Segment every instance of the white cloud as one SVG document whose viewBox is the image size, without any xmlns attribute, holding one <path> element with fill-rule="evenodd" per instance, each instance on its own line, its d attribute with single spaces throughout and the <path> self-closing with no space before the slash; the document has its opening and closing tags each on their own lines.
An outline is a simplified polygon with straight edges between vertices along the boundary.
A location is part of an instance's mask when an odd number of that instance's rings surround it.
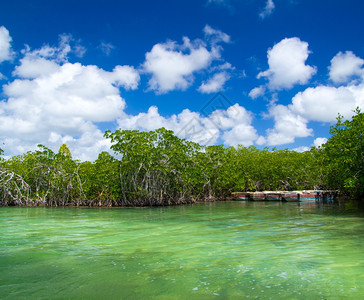
<svg viewBox="0 0 364 300">
<path fill-rule="evenodd" d="M 217 119 L 220 125 L 220 129 L 227 129 L 222 135 L 222 139 L 225 145 L 236 146 L 240 144 L 246 146 L 253 145 L 255 140 L 259 139 L 256 129 L 251 125 L 252 121 L 252 114 L 243 107 L 237 104 L 235 104 L 227 109 L 226 111 L 219 111 L 212 114 L 211 118 L 215 119 L 219 112 L 220 115 Z"/>
<path fill-rule="evenodd" d="M 226 81 L 230 79 L 230 75 L 226 72 L 222 72 L 218 73 L 215 73 L 212 78 L 208 79 L 208 81 L 202 83 L 201 86 L 197 89 L 202 93 L 215 93 L 223 90 L 223 87 Z"/>
<path fill-rule="evenodd" d="M 316 138 L 314 141 L 313 146 L 318 147 L 322 146 L 324 144 L 329 140 L 326 138 L 318 137 L 320 138 Z"/>
<path fill-rule="evenodd" d="M 76 157 L 82 161 L 88 160 L 92 161 L 96 159 L 98 154 L 103 151 L 110 151 L 111 142 L 103 137 L 103 132 L 95 126 L 93 130 L 88 130 L 82 133 L 80 137 L 71 141 L 64 140 L 58 144 L 66 143 L 72 151 L 73 157 Z"/>
<path fill-rule="evenodd" d="M 209 47 L 204 41 L 197 39 L 193 41 L 186 37 L 183 38 L 183 44 L 178 44 L 172 40 L 165 43 L 159 43 L 153 46 L 150 52 L 146 53 L 143 65 L 143 73 L 152 74 L 148 84 L 150 90 L 154 90 L 158 94 L 162 94 L 174 90 L 186 90 L 194 82 L 194 73 L 208 68 L 214 60 L 220 60 L 222 48 L 218 43 L 230 41 L 230 37 L 221 31 L 214 29 L 207 24 L 204 28 L 205 36 L 209 44 Z M 220 65 L 227 68 L 232 66 L 225 64 Z"/>
<path fill-rule="evenodd" d="M 94 66 L 83 66 L 78 63 L 72 64 L 68 62 L 63 65 L 58 67 L 57 71 L 47 76 L 40 76 L 31 80 L 27 79 L 18 79 L 4 86 L 4 92 L 9 101 L 1 103 L 1 107 L 6 113 L 7 117 L 1 116 L 0 120 L 8 119 L 7 122 L 2 124 L 0 131 L 7 132 L 21 133 L 22 131 L 29 133 L 38 128 L 43 128 L 44 132 L 38 132 L 42 134 L 54 127 L 67 131 L 67 134 L 77 134 L 80 129 L 80 125 L 86 122 L 101 122 L 110 121 L 117 117 L 125 106 L 125 101 L 119 96 L 119 90 L 115 85 L 120 79 L 117 72 L 107 72 Z M 128 87 L 129 82 L 125 83 Z"/>
<path fill-rule="evenodd" d="M 364 76 L 364 69 L 362 68 L 364 64 L 364 60 L 358 57 L 351 51 L 346 51 L 345 53 L 339 52 L 331 61 L 331 65 L 329 68 L 329 75 L 331 80 L 335 83 L 346 83 L 354 76 Z"/>
<path fill-rule="evenodd" d="M 11 48 L 11 43 L 12 39 L 10 35 L 8 30 L 3 26 L 1 26 L 0 29 L 0 63 L 4 61 L 10 60 L 12 59 L 14 54 Z"/>
<path fill-rule="evenodd" d="M 364 84 L 359 85 L 344 86 L 338 87 L 320 86 L 312 88 L 308 88 L 304 91 L 297 94 L 293 97 L 290 109 L 296 113 L 311 121 L 328 122 L 335 122 L 339 112 L 345 117 L 350 118 L 353 114 L 353 110 L 357 107 L 364 107 Z"/>
<path fill-rule="evenodd" d="M 220 129 L 225 130 L 232 128 L 237 124 L 241 124 L 250 125 L 252 121 L 252 114 L 243 107 L 236 103 L 236 104 L 232 105 L 226 109 L 218 109 L 212 112 L 209 116 L 210 120 Z"/>
<path fill-rule="evenodd" d="M 36 144 L 41 143 L 56 149 L 66 141 L 75 157 L 86 159 L 95 159 L 100 150 L 107 150 L 107 142 L 96 125 L 97 122 L 110 122 L 121 116 L 125 107 L 125 101 L 120 95 L 119 86 L 128 89 L 136 89 L 139 81 L 139 73 L 131 66 L 116 66 L 112 73 L 91 65 L 85 66 L 78 63 L 69 63 L 66 58 L 70 50 L 62 38 L 59 48 L 46 46 L 31 52 L 29 48 L 23 51 L 24 56 L 13 73 L 19 78 L 3 86 L 3 93 L 7 97 L 7 101 L 0 101 L 0 136 L 6 140 L 6 149 L 14 155 L 25 149 L 34 149 Z"/>
<path fill-rule="evenodd" d="M 149 81 L 149 86 L 151 90 L 155 90 L 158 93 L 165 93 L 177 89 L 184 90 L 192 84 L 194 72 L 204 69 L 209 66 L 213 58 L 212 53 L 207 50 L 203 42 L 197 42 L 191 43 L 188 38 L 184 38 L 184 42 L 182 45 L 178 45 L 174 42 L 170 42 L 154 45 L 151 51 L 146 54 L 146 59 L 143 65 L 143 68 L 146 73 L 152 74 L 152 78 Z"/>
<path fill-rule="evenodd" d="M 215 44 L 221 42 L 230 43 L 231 40 L 229 35 L 219 30 L 215 29 L 208 25 L 205 25 L 204 29 L 203 30 L 207 39 L 210 40 Z"/>
<path fill-rule="evenodd" d="M 273 105 L 269 110 L 269 115 L 274 118 L 275 123 L 274 128 L 267 130 L 266 143 L 271 146 L 284 144 L 293 143 L 296 137 L 305 137 L 313 135 L 313 130 L 308 128 L 307 127 L 307 120 L 291 111 L 289 107 L 281 105 Z"/>
<path fill-rule="evenodd" d="M 112 50 L 115 48 L 113 44 L 104 42 L 102 41 L 98 47 L 106 56 L 109 56 L 110 55 Z"/>
<path fill-rule="evenodd" d="M 329 139 L 325 138 L 320 137 L 315 139 L 312 145 L 314 147 L 319 147 L 326 143 L 328 140 Z M 302 146 L 292 149 L 297 152 L 301 152 L 310 151 L 311 149 L 311 147 L 305 146 Z"/>
<path fill-rule="evenodd" d="M 311 148 L 306 146 L 301 146 L 296 148 L 295 148 L 292 150 L 300 153 L 302 153 L 308 151 L 310 151 Z"/>
<path fill-rule="evenodd" d="M 151 106 L 147 113 L 140 113 L 134 116 L 124 114 L 124 116 L 118 120 L 118 124 L 121 129 L 149 131 L 164 127 L 170 130 L 173 130 L 175 134 L 181 138 L 185 138 L 198 143 L 210 145 L 215 143 L 219 135 L 219 129 L 206 118 L 205 118 L 196 112 L 192 112 L 188 109 L 183 110 L 181 113 L 166 117 L 160 115 L 157 106 Z"/>
<path fill-rule="evenodd" d="M 223 140 L 225 145 L 234 146 L 241 145 L 245 146 L 249 146 L 254 144 L 254 142 L 258 137 L 256 130 L 253 126 L 244 124 L 238 124 L 235 126 L 230 130 L 225 132 L 222 137 Z"/>
<path fill-rule="evenodd" d="M 253 88 L 249 93 L 249 97 L 253 99 L 255 99 L 264 95 L 265 93 L 265 86 L 258 86 L 260 87 Z"/>
<path fill-rule="evenodd" d="M 46 59 L 42 57 L 33 57 L 27 54 L 24 58 L 20 59 L 20 65 L 15 68 L 13 74 L 23 78 L 34 79 L 43 76 L 48 76 L 53 73 L 57 72 L 59 68 L 59 64 L 53 61 Z"/>
<path fill-rule="evenodd" d="M 122 87 L 129 91 L 129 89 L 133 90 L 137 89 L 140 80 L 140 76 L 138 72 L 131 66 L 121 66 L 119 65 L 114 68 L 112 72 L 103 72 L 103 76 L 109 79 L 109 81 L 113 83 L 114 85 L 118 87 Z"/>
<path fill-rule="evenodd" d="M 265 145 L 267 142 L 266 137 L 260 136 L 259 136 L 257 140 L 256 139 L 255 144 L 259 145 L 260 146 Z"/>
<path fill-rule="evenodd" d="M 312 146 L 317 148 L 321 146 L 327 142 L 329 140 L 326 138 L 318 137 L 320 138 L 316 138 L 313 143 Z M 293 150 L 297 152 L 301 152 L 310 151 L 311 149 L 311 147 L 305 146 L 300 146 L 300 147 L 293 149 Z"/>
<path fill-rule="evenodd" d="M 275 8 L 275 5 L 273 1 L 271 0 L 267 0 L 266 5 L 260 14 L 259 13 L 260 18 L 264 19 L 265 18 L 271 15 L 273 12 Z"/>
<path fill-rule="evenodd" d="M 302 41 L 298 38 L 294 37 L 295 38 L 285 38 L 277 44 L 273 46 L 273 48 L 268 50 L 268 59 L 269 69 L 258 74 L 257 78 L 265 77 L 269 80 L 268 87 L 272 90 L 290 89 L 296 84 L 306 84 L 316 72 L 316 68 L 305 64 L 309 54 L 308 43 Z"/>
<path fill-rule="evenodd" d="M 30 59 L 35 59 L 42 58 L 46 59 L 51 60 L 57 63 L 62 63 L 67 62 L 70 54 L 74 54 L 78 58 L 82 57 L 86 51 L 86 48 L 84 47 L 69 34 L 60 34 L 59 37 L 58 46 L 51 46 L 47 44 L 44 45 L 39 49 L 32 50 L 27 44 L 26 48 L 21 51 L 25 58 Z"/>
<path fill-rule="evenodd" d="M 227 62 L 223 63 L 223 64 L 211 67 L 210 70 L 211 71 L 220 70 L 218 71 L 227 70 L 235 70 L 235 67 L 230 64 L 229 62 Z"/>
<path fill-rule="evenodd" d="M 39 49 L 31 50 L 28 45 L 20 52 L 23 54 L 23 58 L 20 59 L 20 65 L 16 66 L 13 75 L 29 79 L 35 79 L 41 77 L 45 77 L 49 76 L 53 73 L 57 72 L 61 64 L 68 62 L 68 57 L 71 52 L 73 52 L 77 55 L 77 51 L 81 51 L 76 46 L 70 45 L 73 40 L 71 35 L 64 34 L 59 36 L 59 42 L 58 46 L 50 46 L 47 44 Z"/>
<path fill-rule="evenodd" d="M 118 120 L 118 124 L 121 129 L 135 129 L 148 131 L 163 127 L 174 131 L 177 136 L 188 139 L 195 142 L 206 145 L 211 145 L 217 142 L 217 138 L 221 137 L 225 144 L 236 146 L 237 144 L 250 145 L 258 138 L 255 128 L 251 125 L 252 119 L 252 115 L 237 103 L 224 110 L 214 110 L 209 116 L 204 116 L 197 112 L 192 112 L 187 109 L 178 114 L 167 117 L 161 116 L 158 111 L 158 108 L 154 106 L 150 107 L 147 113 L 141 113 L 135 116 L 130 116 L 125 114 Z"/>
<path fill-rule="evenodd" d="M 313 130 L 307 128 L 308 122 L 312 121 L 330 123 L 334 123 L 339 113 L 347 120 L 353 115 L 356 107 L 364 108 L 364 84 L 357 81 L 353 81 L 345 86 L 335 87 L 322 85 L 308 88 L 302 92 L 297 93 L 292 99 L 292 103 L 286 106 L 280 105 L 272 105 L 269 111 L 269 116 L 275 119 L 275 123 L 274 128 L 267 130 L 267 135 L 266 140 L 259 140 L 256 142 L 271 145 L 285 144 L 293 142 L 296 137 L 305 137 L 313 134 Z M 331 62 L 330 73 L 331 79 L 337 82 L 347 82 L 350 77 L 355 74 L 360 76 L 361 59 L 355 56 L 349 51 L 344 54 L 340 52 Z M 312 146 L 318 147 L 328 140 L 325 138 L 316 138 Z"/>
</svg>

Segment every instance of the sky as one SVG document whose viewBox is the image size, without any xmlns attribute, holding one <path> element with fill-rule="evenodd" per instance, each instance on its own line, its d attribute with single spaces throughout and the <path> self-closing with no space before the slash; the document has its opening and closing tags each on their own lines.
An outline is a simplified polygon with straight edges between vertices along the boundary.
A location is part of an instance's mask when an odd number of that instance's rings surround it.
<svg viewBox="0 0 364 300">
<path fill-rule="evenodd" d="M 35 150 L 40 143 L 56 151 L 64 143 L 68 145 L 75 159 L 94 161 L 101 151 L 110 151 L 110 141 L 102 137 L 105 131 L 119 129 L 148 131 L 163 127 L 174 131 L 177 136 L 206 145 L 223 144 L 227 147 L 239 145 L 293 150 L 302 152 L 321 145 L 330 137 L 330 126 L 334 124 L 339 113 L 349 120 L 356 107 L 364 108 L 364 1 L 354 0 L 183 0 L 165 1 L 123 0 L 83 1 L 3 0 L 0 6 L 0 147 L 8 157 Z"/>
</svg>

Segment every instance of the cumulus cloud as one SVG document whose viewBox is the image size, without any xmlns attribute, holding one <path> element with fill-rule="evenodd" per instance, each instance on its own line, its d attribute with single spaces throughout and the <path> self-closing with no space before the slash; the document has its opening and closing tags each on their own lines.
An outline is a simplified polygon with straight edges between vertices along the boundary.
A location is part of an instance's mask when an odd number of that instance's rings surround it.
<svg viewBox="0 0 364 300">
<path fill-rule="evenodd" d="M 123 66 L 118 65 L 114 68 L 112 72 L 103 72 L 103 76 L 107 78 L 112 84 L 118 87 L 122 87 L 127 90 L 133 90 L 137 89 L 140 80 L 140 76 L 138 72 L 133 68 L 135 67 L 125 65 Z"/>
<path fill-rule="evenodd" d="M 317 148 L 321 146 L 327 142 L 328 140 L 327 138 L 319 137 L 320 138 L 316 138 L 313 143 L 312 146 Z M 310 151 L 311 149 L 311 147 L 305 146 L 302 146 L 292 149 L 297 152 L 301 152 Z"/>
<path fill-rule="evenodd" d="M 337 84 L 346 83 L 354 76 L 364 76 L 364 69 L 362 68 L 364 64 L 364 60 L 358 57 L 351 51 L 347 51 L 344 53 L 340 52 L 331 60 L 331 64 L 329 68 L 329 76 L 332 81 Z"/>
<path fill-rule="evenodd" d="M 94 129 L 91 123 L 112 121 L 120 115 L 125 106 L 125 100 L 120 97 L 118 85 L 133 88 L 138 84 L 130 80 L 132 74 L 125 74 L 129 69 L 120 70 L 117 66 L 113 72 L 107 72 L 95 66 L 83 66 L 78 63 L 65 63 L 50 74 L 37 77 L 32 79 L 17 79 L 2 88 L 9 101 L 0 103 L 0 135 L 20 136 L 24 140 L 47 140 L 50 131 L 63 135 L 77 136 Z M 135 81 L 139 77 L 134 75 Z"/>
<path fill-rule="evenodd" d="M 44 76 L 48 76 L 51 74 L 56 72 L 59 68 L 59 64 L 51 60 L 46 59 L 42 57 L 38 57 L 30 55 L 25 55 L 20 61 L 20 65 L 15 68 L 13 75 L 18 76 L 23 78 L 32 79 Z"/>
<path fill-rule="evenodd" d="M 275 8 L 275 4 L 274 4 L 273 0 L 267 0 L 266 4 L 264 8 L 259 15 L 261 19 L 262 18 L 263 19 L 271 15 L 273 12 Z"/>
<path fill-rule="evenodd" d="M 218 112 L 220 114 L 219 119 L 222 125 L 221 128 L 223 129 L 227 129 L 222 135 L 222 139 L 225 145 L 234 146 L 241 145 L 246 146 L 253 145 L 255 140 L 257 140 L 259 137 L 256 130 L 252 125 L 252 114 L 243 107 L 237 104 L 233 106 L 229 107 L 226 111 L 222 111 Z M 212 117 L 217 117 L 213 115 Z"/>
<path fill-rule="evenodd" d="M 202 83 L 201 86 L 197 89 L 202 93 L 215 93 L 223 90 L 223 87 L 226 81 L 230 79 L 230 75 L 226 72 L 222 72 L 218 73 L 215 73 L 212 78 L 208 79 L 207 81 Z"/>
<path fill-rule="evenodd" d="M 322 146 L 324 144 L 329 140 L 326 138 L 318 137 L 320 138 L 316 138 L 314 141 L 313 146 L 318 147 Z"/>
<path fill-rule="evenodd" d="M 209 66 L 213 58 L 212 53 L 210 53 L 202 42 L 191 43 L 188 38 L 184 38 L 184 42 L 183 45 L 178 45 L 174 42 L 170 42 L 154 45 L 151 51 L 146 54 L 146 59 L 143 65 L 143 68 L 146 73 L 152 74 L 152 78 L 149 81 L 149 88 L 159 93 L 165 93 L 169 91 L 177 89 L 184 90 L 192 84 L 194 72 L 201 70 Z"/>
<path fill-rule="evenodd" d="M 40 49 L 31 49 L 29 45 L 25 45 L 27 46 L 21 52 L 25 58 L 32 59 L 43 58 L 58 63 L 62 63 L 67 62 L 70 54 L 74 54 L 78 58 L 82 57 L 86 51 L 86 48 L 84 47 L 69 34 L 59 34 L 59 41 L 57 46 L 51 46 L 48 44 L 43 45 Z"/>
<path fill-rule="evenodd" d="M 253 88 L 249 93 L 249 97 L 253 99 L 255 99 L 264 95 L 265 93 L 265 86 L 258 86 L 260 87 Z"/>
<path fill-rule="evenodd" d="M 313 143 L 312 146 L 317 148 L 321 146 L 327 142 L 329 140 L 326 138 L 318 137 L 320 138 L 316 138 Z M 292 149 L 297 152 L 301 152 L 310 151 L 311 149 L 311 147 L 305 146 L 302 146 Z"/>
<path fill-rule="evenodd" d="M 1 26 L 0 29 L 0 63 L 4 61 L 11 60 L 13 57 L 14 53 L 12 50 L 11 45 L 12 39 L 10 35 L 8 30 L 3 26 Z"/>
<path fill-rule="evenodd" d="M 175 134 L 181 138 L 185 138 L 202 144 L 211 145 L 215 143 L 219 135 L 219 129 L 210 122 L 199 113 L 190 111 L 189 109 L 184 109 L 181 113 L 173 115 L 169 117 L 165 117 L 159 114 L 158 108 L 155 105 L 149 108 L 148 113 L 140 113 L 134 116 L 129 115 L 125 115 L 118 120 L 119 127 L 123 129 L 148 131 L 157 129 L 161 127 L 164 127 L 170 130 L 173 130 Z"/>
<path fill-rule="evenodd" d="M 257 78 L 266 77 L 268 80 L 268 87 L 272 90 L 290 89 L 296 84 L 306 84 L 316 72 L 316 68 L 305 64 L 309 54 L 308 43 L 302 41 L 298 38 L 294 37 L 295 38 L 285 38 L 277 44 L 273 46 L 273 48 L 268 50 L 268 59 L 269 69 L 258 74 Z"/>
<path fill-rule="evenodd" d="M 364 83 L 359 80 L 352 81 L 348 84 L 337 87 L 321 85 L 314 87 L 310 87 L 301 92 L 297 93 L 292 99 L 292 103 L 286 106 L 280 105 L 274 105 L 270 108 L 268 116 L 273 118 L 275 122 L 274 128 L 268 130 L 266 140 L 258 140 L 257 143 L 272 145 L 284 144 L 293 142 L 296 137 L 304 137 L 312 135 L 312 129 L 307 128 L 308 122 L 312 121 L 328 123 L 334 123 L 339 113 L 347 120 L 353 115 L 356 107 L 364 108 Z M 363 64 L 360 58 L 356 57 L 351 51 L 344 53 L 339 53 L 331 60 L 330 73 L 330 78 L 337 83 L 347 83 L 353 75 L 361 75 L 361 68 Z M 325 138 L 315 138 L 313 146 L 318 147 L 328 140 Z"/>
<path fill-rule="evenodd" d="M 207 25 L 204 27 L 205 36 L 211 46 L 209 46 L 203 41 L 198 39 L 193 41 L 186 37 L 183 38 L 183 44 L 178 44 L 174 41 L 169 41 L 165 43 L 159 43 L 153 46 L 150 52 L 146 53 L 144 62 L 142 67 L 144 73 L 151 74 L 151 77 L 148 83 L 150 90 L 154 90 L 158 94 L 162 94 L 174 90 L 186 90 L 194 82 L 194 73 L 208 68 L 214 60 L 220 60 L 222 47 L 217 43 L 230 41 L 230 37 L 226 34 Z"/>
<path fill-rule="evenodd" d="M 364 107 L 364 84 L 359 85 L 342 86 L 340 87 L 320 86 L 312 88 L 308 88 L 304 91 L 297 94 L 293 97 L 290 109 L 296 113 L 311 121 L 328 122 L 335 122 L 339 112 L 345 117 L 350 118 L 353 114 L 353 110 L 357 107 Z"/>
<path fill-rule="evenodd" d="M 272 105 L 269 110 L 269 116 L 274 118 L 275 124 L 273 128 L 267 130 L 266 144 L 270 145 L 270 146 L 286 144 L 294 142 L 296 137 L 305 137 L 313 135 L 313 130 L 306 127 L 308 122 L 308 121 L 303 117 L 292 112 L 289 107 L 282 105 Z"/>
<path fill-rule="evenodd" d="M 12 60 L 14 55 L 14 52 L 12 51 L 11 44 L 12 39 L 10 35 L 8 30 L 3 26 L 1 26 L 0 29 L 0 63 L 1 63 L 8 60 Z M 4 79 L 6 78 L 1 72 L 0 75 L 0 80 Z"/>
<path fill-rule="evenodd" d="M 203 30 L 206 38 L 210 40 L 215 44 L 221 42 L 230 43 L 230 36 L 227 34 L 219 30 L 215 29 L 208 25 L 205 25 L 204 29 Z"/>
<path fill-rule="evenodd" d="M 94 159 L 99 151 L 107 149 L 107 142 L 104 141 L 103 136 L 95 123 L 112 121 L 122 115 L 125 105 L 125 101 L 120 95 L 119 86 L 128 89 L 136 89 L 139 81 L 139 73 L 131 66 L 116 66 L 113 71 L 109 72 L 95 66 L 89 65 L 85 66 L 79 63 L 71 63 L 67 61 L 67 56 L 70 51 L 71 47 L 67 46 L 67 38 L 61 38 L 61 42 L 58 48 L 47 46 L 32 51 L 28 48 L 23 52 L 24 56 L 12 74 L 19 77 L 3 87 L 3 94 L 7 97 L 6 101 L 0 101 L 0 134 L 6 141 L 6 146 L 13 154 L 17 154 L 25 147 L 34 148 L 36 144 L 41 143 L 56 147 L 66 141 L 77 158 Z"/>
<path fill-rule="evenodd" d="M 166 117 L 160 115 L 157 107 L 154 106 L 150 107 L 147 113 L 141 113 L 135 116 L 125 115 L 118 120 L 119 127 L 123 129 L 154 130 L 158 128 L 163 127 L 174 131 L 177 136 L 188 139 L 195 142 L 206 145 L 211 145 L 217 142 L 220 136 L 226 145 L 233 145 L 242 144 L 247 146 L 252 144 L 258 137 L 256 130 L 251 124 L 252 120 L 252 114 L 236 103 L 225 109 L 219 109 L 215 110 L 208 115 L 202 115 L 197 112 L 193 112 L 187 109 L 183 110 L 181 113 Z"/>
</svg>

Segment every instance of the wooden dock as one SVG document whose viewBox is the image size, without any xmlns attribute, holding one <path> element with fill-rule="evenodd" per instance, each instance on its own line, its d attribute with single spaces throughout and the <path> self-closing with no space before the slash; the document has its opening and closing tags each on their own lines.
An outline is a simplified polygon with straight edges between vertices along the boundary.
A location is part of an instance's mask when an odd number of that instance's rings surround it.
<svg viewBox="0 0 364 300">
<path fill-rule="evenodd" d="M 315 201 L 332 200 L 336 198 L 338 192 L 334 190 L 302 190 L 300 191 L 268 191 L 246 192 L 233 192 L 232 195 L 235 200 L 260 201 L 284 201 L 288 202 L 301 201 Z"/>
</svg>

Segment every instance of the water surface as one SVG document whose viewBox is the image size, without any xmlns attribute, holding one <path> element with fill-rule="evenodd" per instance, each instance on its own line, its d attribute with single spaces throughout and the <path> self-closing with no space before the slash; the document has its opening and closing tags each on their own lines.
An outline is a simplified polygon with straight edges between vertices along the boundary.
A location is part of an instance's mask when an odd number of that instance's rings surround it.
<svg viewBox="0 0 364 300">
<path fill-rule="evenodd" d="M 277 299 L 359 299 L 364 297 L 364 215 L 341 206 L 311 203 L 303 205 L 296 203 L 241 202 L 220 202 L 216 203 L 160 208 L 115 208 L 111 209 L 69 208 L 0 208 L 0 299 L 63 299 L 67 298 L 102 299 L 241 299 L 248 298 Z"/>
</svg>

